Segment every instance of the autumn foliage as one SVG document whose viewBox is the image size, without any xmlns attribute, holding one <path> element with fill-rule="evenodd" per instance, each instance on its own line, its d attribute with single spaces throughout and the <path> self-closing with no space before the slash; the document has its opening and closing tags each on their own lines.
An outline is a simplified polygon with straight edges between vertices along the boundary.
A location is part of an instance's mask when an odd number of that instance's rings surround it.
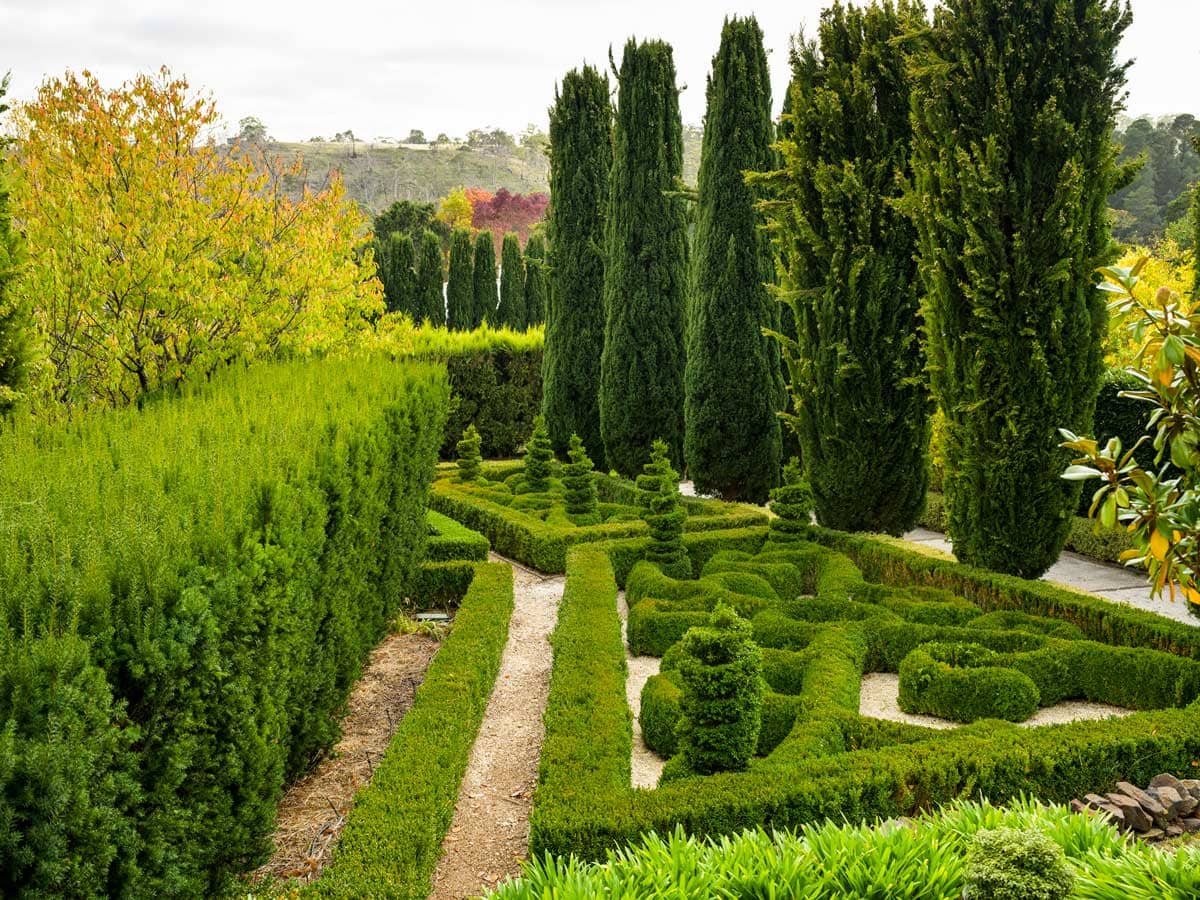
<svg viewBox="0 0 1200 900">
<path fill-rule="evenodd" d="M 13 211 L 27 238 L 30 259 L 16 288 L 31 305 L 44 354 L 34 380 L 42 397 L 73 405 L 126 402 L 159 386 L 210 372 L 224 362 L 267 355 L 300 356 L 335 350 L 358 341 L 383 306 L 372 253 L 361 251 L 367 223 L 335 177 L 322 189 L 292 201 L 282 189 L 283 176 L 299 174 L 301 164 L 266 159 L 257 145 L 220 147 L 210 137 L 218 118 L 213 101 L 164 69 L 154 76 L 141 75 L 117 89 L 106 89 L 88 71 L 45 81 L 33 101 L 15 109 L 14 122 L 20 149 L 12 197 Z"/>
</svg>

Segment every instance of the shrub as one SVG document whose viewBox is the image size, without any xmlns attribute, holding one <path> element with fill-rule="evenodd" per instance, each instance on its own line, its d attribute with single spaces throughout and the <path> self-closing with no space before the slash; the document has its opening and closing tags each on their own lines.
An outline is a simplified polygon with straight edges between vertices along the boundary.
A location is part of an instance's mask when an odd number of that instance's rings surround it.
<svg viewBox="0 0 1200 900">
<path fill-rule="evenodd" d="M 590 65 L 565 74 L 550 112 L 550 205 L 547 223 L 550 250 L 546 323 L 545 394 L 542 409 L 554 449 L 560 457 L 567 451 L 570 434 L 577 433 L 593 458 L 604 459 L 604 445 L 601 438 L 599 403 L 600 368 L 605 329 L 604 293 L 604 224 L 608 198 L 608 182 L 612 159 L 611 127 L 612 119 L 608 78 Z"/>
<path fill-rule="evenodd" d="M 966 859 L 964 900 L 1065 900 L 1071 893 L 1074 880 L 1062 848 L 1046 835 L 1035 831 L 1020 831 L 1009 827 L 992 830 L 981 830 L 975 834 Z"/>
<path fill-rule="evenodd" d="M 475 327 L 473 290 L 473 251 L 470 231 L 466 229 L 456 229 L 451 236 L 447 290 L 447 324 L 450 329 L 464 331 L 468 331 Z"/>
<path fill-rule="evenodd" d="M 477 430 L 473 424 L 468 426 L 463 435 L 456 445 L 457 454 L 458 480 L 465 483 L 474 482 L 480 478 L 481 466 L 480 444 L 481 440 Z"/>
<path fill-rule="evenodd" d="M 529 323 L 525 307 L 525 264 L 517 234 L 511 232 L 504 235 L 502 247 L 500 285 L 500 299 L 495 318 L 499 326 L 511 328 L 515 330 L 525 330 Z"/>
<path fill-rule="evenodd" d="M 683 637 L 678 665 L 683 688 L 682 707 L 683 716 L 677 725 L 680 751 L 689 771 L 702 774 L 745 770 L 756 748 L 760 729 L 763 688 L 761 651 L 752 639 L 750 625 L 727 606 L 718 606 L 704 627 L 690 629 Z"/>
<path fill-rule="evenodd" d="M 600 369 L 600 422 L 607 466 L 626 477 L 634 477 L 645 462 L 655 439 L 665 439 L 671 459 L 682 459 L 683 415 L 684 324 L 687 238 L 683 201 L 674 192 L 682 170 L 682 128 L 671 46 L 657 40 L 638 43 L 632 38 L 626 44 L 618 77 L 618 105 L 612 139 L 613 153 L 605 227 L 604 338 Z"/>
<path fill-rule="evenodd" d="M 676 577 L 690 577 L 692 570 L 682 542 L 684 523 L 688 513 L 679 504 L 678 475 L 671 467 L 666 443 L 657 439 L 652 446 L 651 460 L 644 466 L 642 474 L 638 476 L 637 485 L 642 494 L 643 519 L 649 528 L 651 540 L 646 559 L 657 564 L 667 574 Z"/>
<path fill-rule="evenodd" d="M 416 288 L 416 307 L 413 315 L 414 321 L 419 322 L 423 320 L 436 327 L 446 326 L 446 307 L 444 294 L 443 261 L 441 240 L 432 230 L 426 230 L 422 236 Z"/>
<path fill-rule="evenodd" d="M 542 325 L 546 320 L 547 298 L 547 275 L 545 267 L 545 246 L 543 237 L 538 233 L 530 236 L 526 245 L 524 256 L 525 277 L 524 290 L 525 311 L 528 326 Z"/>
<path fill-rule="evenodd" d="M 537 493 L 545 492 L 549 488 L 554 456 L 545 427 L 544 419 L 540 415 L 535 419 L 533 433 L 528 443 L 525 458 L 523 489 L 528 492 Z"/>
<path fill-rule="evenodd" d="M 425 559 L 432 561 L 446 561 L 455 560 L 486 561 L 490 546 L 486 537 L 433 510 L 428 510 L 426 514 L 429 532 L 425 548 Z"/>
<path fill-rule="evenodd" d="M 475 237 L 473 267 L 473 301 L 471 327 L 476 329 L 484 322 L 494 326 L 501 326 L 497 316 L 498 294 L 495 247 L 492 233 L 488 230 L 480 230 Z"/>
<path fill-rule="evenodd" d="M 805 480 L 790 479 L 781 486 L 771 491 L 770 509 L 775 515 L 770 524 L 772 541 L 781 543 L 799 540 L 805 540 L 812 523 L 811 517 L 814 510 L 814 499 L 811 487 Z"/>
<path fill-rule="evenodd" d="M 1107 199 L 1118 178 L 1110 142 L 1127 68 L 1115 59 L 1121 37 L 1131 18 L 1127 7 L 1116 0 L 1080 0 L 1067 15 L 1051 15 L 1047 3 L 1024 4 L 1018 12 L 1005 0 L 951 0 L 937 9 L 927 48 L 913 69 L 913 188 L 908 205 L 918 232 L 918 252 L 925 291 L 924 316 L 932 391 L 946 417 L 946 494 L 951 539 L 962 561 L 1031 578 L 1040 575 L 1059 557 L 1079 489 L 1059 478 L 1064 463 L 1055 428 L 1088 429 L 1102 372 L 1103 294 L 1095 289 L 1095 272 L 1110 252 Z"/>
<path fill-rule="evenodd" d="M 908 654 L 900 666 L 899 706 L 906 712 L 929 714 L 954 721 L 971 722 L 987 717 L 1017 722 L 1025 721 L 1039 708 L 1040 694 L 1033 680 L 1022 672 L 987 664 L 998 655 L 975 644 L 932 644 L 924 645 Z"/>
<path fill-rule="evenodd" d="M 593 462 L 588 456 L 581 440 L 577 434 L 572 434 L 569 453 L 570 461 L 563 469 L 562 479 L 565 490 L 566 513 L 576 525 L 590 525 L 599 523 L 597 492 L 593 472 Z"/>
</svg>

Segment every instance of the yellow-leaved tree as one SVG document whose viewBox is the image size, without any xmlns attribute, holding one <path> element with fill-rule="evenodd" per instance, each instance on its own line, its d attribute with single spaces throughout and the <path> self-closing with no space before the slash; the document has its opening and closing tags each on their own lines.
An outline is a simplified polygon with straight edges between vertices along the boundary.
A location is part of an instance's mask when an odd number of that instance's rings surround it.
<svg viewBox="0 0 1200 900">
<path fill-rule="evenodd" d="M 295 199 L 284 191 L 284 178 L 302 178 L 302 163 L 268 159 L 256 145 L 218 145 L 213 137 L 219 120 L 214 102 L 165 69 L 108 90 L 88 71 L 45 81 L 34 99 L 13 109 L 17 144 L 11 209 L 28 245 L 28 261 L 15 288 L 31 306 L 42 349 L 33 387 L 44 405 L 121 404 L 156 388 L 208 373 L 224 363 L 261 357 L 335 352 L 372 341 L 372 323 L 384 308 L 370 248 L 368 223 L 336 177 Z"/>
</svg>

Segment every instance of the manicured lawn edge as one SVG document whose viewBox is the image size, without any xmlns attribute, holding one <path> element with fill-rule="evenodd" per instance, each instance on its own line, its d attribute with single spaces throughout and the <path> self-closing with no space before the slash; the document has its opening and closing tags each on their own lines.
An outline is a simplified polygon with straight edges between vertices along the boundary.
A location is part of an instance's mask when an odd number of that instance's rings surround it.
<svg viewBox="0 0 1200 900">
<path fill-rule="evenodd" d="M 512 569 L 504 563 L 476 563 L 474 579 L 462 601 L 450 633 L 435 656 L 416 695 L 414 705 L 402 721 L 368 788 L 358 795 L 330 866 L 310 889 L 313 895 L 323 897 L 353 897 L 426 898 L 457 800 L 460 785 L 497 674 L 513 608 Z"/>
</svg>

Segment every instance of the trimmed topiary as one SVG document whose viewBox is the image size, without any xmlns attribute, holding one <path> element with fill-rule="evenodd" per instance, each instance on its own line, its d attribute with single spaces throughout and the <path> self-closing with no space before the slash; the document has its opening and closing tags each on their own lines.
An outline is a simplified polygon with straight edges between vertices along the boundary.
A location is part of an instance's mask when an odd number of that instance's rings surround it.
<svg viewBox="0 0 1200 900">
<path fill-rule="evenodd" d="M 543 417 L 539 416 L 535 419 L 533 432 L 527 444 L 524 460 L 524 475 L 522 493 L 542 493 L 549 489 L 554 455 L 550 444 Z"/>
<path fill-rule="evenodd" d="M 562 479 L 565 490 L 566 511 L 572 522 L 578 526 L 599 524 L 597 488 L 593 474 L 594 466 L 579 436 L 573 433 L 570 440 L 569 463 L 563 467 Z"/>
<path fill-rule="evenodd" d="M 1064 900 L 1069 897 L 1074 885 L 1074 878 L 1061 846 L 1045 834 L 1035 831 L 1023 831 L 1011 828 L 999 828 L 992 830 L 982 830 L 976 833 L 967 853 L 964 900 Z"/>
<path fill-rule="evenodd" d="M 762 652 L 753 639 L 751 626 L 728 606 L 719 603 L 705 626 L 691 628 L 680 641 L 678 668 L 683 687 L 682 706 L 683 715 L 677 726 L 680 754 L 688 769 L 697 774 L 746 770 L 756 748 L 761 725 L 764 684 L 762 678 Z"/>
<path fill-rule="evenodd" d="M 687 514 L 679 499 L 678 474 L 671 466 L 666 443 L 660 439 L 654 441 L 651 450 L 651 460 L 644 467 L 636 482 L 640 495 L 640 502 L 643 509 L 642 517 L 649 527 L 651 541 L 645 558 L 658 565 L 664 573 L 674 578 L 692 578 L 692 567 L 683 542 L 683 527 Z"/>
<path fill-rule="evenodd" d="M 457 452 L 458 478 L 459 482 L 472 482 L 478 480 L 480 476 L 482 461 L 480 450 L 481 444 L 481 438 L 474 424 L 470 424 L 465 430 L 462 438 L 456 445 Z"/>
<path fill-rule="evenodd" d="M 812 524 L 812 515 L 815 504 L 812 491 L 807 481 L 803 479 L 798 460 L 794 458 L 784 467 L 783 485 L 771 491 L 770 509 L 775 515 L 769 525 L 771 541 L 778 543 L 806 540 Z"/>
</svg>

